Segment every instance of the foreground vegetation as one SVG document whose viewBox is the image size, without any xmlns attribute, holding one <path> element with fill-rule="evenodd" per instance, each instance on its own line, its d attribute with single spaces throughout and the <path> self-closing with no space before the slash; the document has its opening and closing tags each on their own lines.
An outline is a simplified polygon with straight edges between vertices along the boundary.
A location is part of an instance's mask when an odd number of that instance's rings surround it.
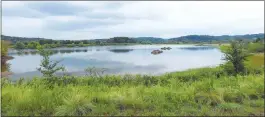
<svg viewBox="0 0 265 117">
<path fill-rule="evenodd" d="M 222 50 L 226 53 L 228 62 L 220 66 L 212 68 L 191 69 L 186 71 L 169 73 L 159 76 L 135 75 L 107 75 L 103 76 L 99 75 L 79 76 L 63 76 L 59 77 L 52 74 L 57 70 L 61 70 L 62 67 L 56 67 L 57 62 L 53 62 L 49 63 L 49 55 L 41 48 L 39 49 L 43 58 L 40 70 L 45 76 L 41 78 L 36 77 L 32 80 L 25 80 L 21 79 L 17 81 L 13 82 L 6 78 L 3 78 L 1 83 L 2 89 L 2 115 L 7 116 L 61 116 L 91 116 L 102 115 L 108 116 L 127 115 L 137 116 L 144 115 L 179 116 L 183 115 L 212 116 L 216 115 L 221 116 L 248 116 L 253 115 L 260 116 L 264 116 L 264 55 L 256 52 L 246 57 L 244 51 L 240 51 L 244 47 L 231 44 L 233 49 L 229 46 Z"/>
<path fill-rule="evenodd" d="M 9 60 L 13 58 L 14 57 L 8 56 L 8 51 L 9 45 L 10 43 L 6 41 L 1 40 L 0 46 L 1 50 L 1 77 L 10 74 L 9 70 L 10 68 L 10 64 L 6 62 Z"/>
<path fill-rule="evenodd" d="M 220 67 L 216 68 L 203 68 L 181 72 L 171 73 L 160 76 L 145 76 L 135 75 L 113 76 L 104 76 L 97 78 L 87 77 L 77 77 L 73 76 L 55 77 L 50 79 L 36 78 L 31 81 L 25 81 L 21 80 L 12 83 L 6 79 L 2 79 L 2 115 L 16 116 L 20 115 L 35 116 L 40 115 L 44 116 L 61 115 L 109 115 L 164 115 L 239 115 L 262 115 L 264 112 L 264 72 L 262 71 L 258 74 L 252 74 L 245 76 L 237 76 L 237 77 L 226 75 Z"/>
</svg>

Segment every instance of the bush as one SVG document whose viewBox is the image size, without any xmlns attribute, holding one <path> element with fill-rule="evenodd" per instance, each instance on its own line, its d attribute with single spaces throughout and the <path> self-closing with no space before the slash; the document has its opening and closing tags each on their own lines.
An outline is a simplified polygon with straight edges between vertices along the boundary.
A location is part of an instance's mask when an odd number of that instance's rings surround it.
<svg viewBox="0 0 265 117">
<path fill-rule="evenodd" d="M 245 47 L 245 43 L 244 43 L 241 41 L 233 41 L 229 44 L 232 46 L 224 51 L 225 56 L 224 60 L 228 61 L 228 62 L 232 63 L 234 71 L 234 75 L 240 74 L 244 73 L 245 69 L 244 61 L 246 61 L 248 56 L 250 55 L 246 52 Z"/>
<path fill-rule="evenodd" d="M 248 45 L 248 51 L 254 53 L 264 52 L 264 44 L 262 43 L 252 43 Z"/>
<path fill-rule="evenodd" d="M 20 42 L 17 42 L 15 45 L 15 49 L 25 49 L 25 47 L 24 43 Z"/>
</svg>

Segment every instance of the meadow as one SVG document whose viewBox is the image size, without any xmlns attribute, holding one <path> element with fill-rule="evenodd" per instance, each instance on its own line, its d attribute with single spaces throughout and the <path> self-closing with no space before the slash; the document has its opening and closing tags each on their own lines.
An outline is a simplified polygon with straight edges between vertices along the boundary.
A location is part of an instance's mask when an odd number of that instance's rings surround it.
<svg viewBox="0 0 265 117">
<path fill-rule="evenodd" d="M 1 85 L 2 87 L 2 115 L 15 116 L 23 115 L 26 116 L 51 116 L 55 115 L 62 116 L 72 116 L 105 115 L 109 116 L 120 115 L 130 115 L 134 116 L 147 115 L 196 115 L 203 115 L 207 116 L 216 115 L 264 115 L 264 72 L 257 73 L 244 76 L 231 76 L 226 74 L 220 66 L 216 68 L 202 68 L 179 72 L 170 73 L 159 76 L 134 75 L 114 76 L 105 75 L 97 78 L 87 77 L 81 77 L 67 76 L 47 79 L 41 78 L 35 78 L 30 81 L 20 80 L 16 82 L 11 82 L 7 79 L 2 79 Z"/>
<path fill-rule="evenodd" d="M 21 79 L 13 82 L 6 78 L 2 78 L 1 83 L 2 91 L 1 114 L 4 116 L 88 116 L 94 116 L 98 115 L 103 116 L 145 116 L 149 115 L 156 116 L 232 116 L 264 116 L 264 53 L 252 53 L 245 62 L 247 73 L 239 75 L 230 75 L 227 68 L 228 63 L 215 67 L 192 69 L 186 71 L 167 73 L 159 76 L 137 75 L 115 75 L 93 76 L 55 76 L 46 78 L 36 77 L 31 80 L 25 80 Z"/>
</svg>

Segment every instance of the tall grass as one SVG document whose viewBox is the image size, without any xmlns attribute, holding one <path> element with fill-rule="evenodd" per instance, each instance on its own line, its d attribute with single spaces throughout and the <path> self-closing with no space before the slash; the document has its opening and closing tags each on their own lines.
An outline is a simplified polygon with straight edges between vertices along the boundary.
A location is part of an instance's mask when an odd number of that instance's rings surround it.
<svg viewBox="0 0 265 117">
<path fill-rule="evenodd" d="M 259 54 L 254 54 L 248 57 L 248 61 L 246 61 L 246 64 L 249 66 L 247 67 L 252 67 L 257 68 L 264 67 L 264 53 L 257 53 Z"/>
<path fill-rule="evenodd" d="M 122 115 L 130 115 L 134 116 L 147 115 L 167 116 L 182 115 L 200 115 L 204 116 L 219 115 L 260 115 L 264 113 L 264 71 L 259 74 L 250 74 L 246 76 L 237 76 L 237 77 L 226 75 L 220 67 L 215 68 L 206 68 L 196 69 L 180 72 L 169 73 L 159 76 L 135 75 L 126 75 L 122 76 L 108 75 L 97 78 L 93 78 L 88 76 L 80 77 L 71 76 L 59 77 L 50 79 L 36 78 L 30 81 L 19 80 L 13 83 L 7 79 L 2 79 L 2 115 L 15 116 L 23 115 L 32 116 L 67 116 L 74 116 L 103 115 L 107 116 Z"/>
</svg>

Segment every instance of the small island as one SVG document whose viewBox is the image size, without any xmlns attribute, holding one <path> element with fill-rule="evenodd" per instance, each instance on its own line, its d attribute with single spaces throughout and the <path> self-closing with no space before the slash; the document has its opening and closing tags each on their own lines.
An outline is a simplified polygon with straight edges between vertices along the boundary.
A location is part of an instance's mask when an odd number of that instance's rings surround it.
<svg viewBox="0 0 265 117">
<path fill-rule="evenodd" d="M 158 54 L 163 53 L 163 51 L 161 50 L 154 50 L 150 53 L 155 55 Z"/>
</svg>

